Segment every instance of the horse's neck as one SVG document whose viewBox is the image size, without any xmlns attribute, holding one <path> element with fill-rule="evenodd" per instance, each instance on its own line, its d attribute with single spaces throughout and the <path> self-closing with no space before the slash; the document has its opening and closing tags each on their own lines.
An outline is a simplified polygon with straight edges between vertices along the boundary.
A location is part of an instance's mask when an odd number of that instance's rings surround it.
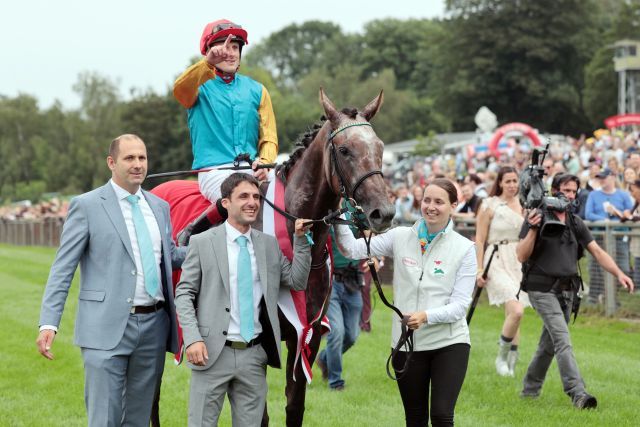
<svg viewBox="0 0 640 427">
<path fill-rule="evenodd" d="M 326 137 L 326 132 L 322 130 L 306 150 L 303 156 L 289 174 L 285 195 L 285 204 L 288 212 L 300 218 L 313 219 L 320 219 L 338 207 L 339 197 L 335 194 L 326 178 L 325 169 L 325 163 L 330 160 L 324 157 L 326 153 L 323 142 Z M 312 252 L 315 260 L 318 256 L 322 256 L 329 231 L 328 227 L 322 223 L 316 223 L 313 227 L 313 232 L 315 244 Z M 291 233 L 293 230 L 293 224 L 289 223 Z"/>
</svg>

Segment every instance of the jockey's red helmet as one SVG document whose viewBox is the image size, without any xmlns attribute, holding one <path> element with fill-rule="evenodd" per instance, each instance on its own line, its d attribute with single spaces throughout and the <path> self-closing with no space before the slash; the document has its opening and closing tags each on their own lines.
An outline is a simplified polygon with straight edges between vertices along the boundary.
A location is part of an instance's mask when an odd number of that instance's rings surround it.
<svg viewBox="0 0 640 427">
<path fill-rule="evenodd" d="M 200 41 L 200 50 L 202 55 L 206 55 L 208 47 L 215 42 L 226 39 L 228 35 L 233 35 L 232 41 L 238 41 L 243 45 L 248 44 L 247 33 L 241 26 L 225 19 L 221 19 L 210 23 L 205 26 Z"/>
</svg>

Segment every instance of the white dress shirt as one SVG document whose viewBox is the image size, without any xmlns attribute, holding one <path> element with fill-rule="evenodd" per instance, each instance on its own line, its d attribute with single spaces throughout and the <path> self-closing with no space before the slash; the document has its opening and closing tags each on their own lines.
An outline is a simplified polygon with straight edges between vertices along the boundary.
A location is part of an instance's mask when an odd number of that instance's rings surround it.
<svg viewBox="0 0 640 427">
<path fill-rule="evenodd" d="M 135 262 L 136 272 L 136 285 L 133 303 L 134 306 L 146 306 L 153 305 L 159 301 L 164 301 L 164 297 L 162 291 L 162 282 L 160 270 L 160 266 L 162 253 L 162 247 L 160 230 L 154 214 L 140 189 L 134 194 L 139 197 L 139 205 L 149 231 L 153 246 L 157 276 L 159 285 L 159 292 L 154 298 L 149 295 L 146 290 L 144 280 L 144 272 L 134 224 L 131 203 L 126 199 L 131 193 L 117 185 L 113 180 L 109 180 L 116 194 L 125 222 L 130 240 Z"/>
<path fill-rule="evenodd" d="M 242 234 L 248 239 L 247 247 L 250 256 L 253 279 L 254 331 L 254 339 L 262 332 L 262 326 L 259 321 L 259 308 L 260 302 L 263 296 L 253 244 L 251 238 L 251 229 L 246 233 L 242 233 L 226 221 L 224 222 L 227 239 L 227 249 L 229 268 L 230 308 L 230 321 L 228 329 L 227 339 L 231 341 L 245 342 L 240 333 L 240 318 L 238 298 L 237 271 L 238 256 L 240 249 L 239 244 L 234 240 Z"/>
</svg>

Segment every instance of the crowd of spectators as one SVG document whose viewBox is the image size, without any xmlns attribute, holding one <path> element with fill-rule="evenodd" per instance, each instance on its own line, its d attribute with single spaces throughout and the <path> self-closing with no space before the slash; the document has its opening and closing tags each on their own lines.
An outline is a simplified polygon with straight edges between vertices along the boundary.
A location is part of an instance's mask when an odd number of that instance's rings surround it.
<svg viewBox="0 0 640 427">
<path fill-rule="evenodd" d="M 571 138 L 554 138 L 541 165 L 544 170 L 544 181 L 549 191 L 553 176 L 559 173 L 568 173 L 577 176 L 581 183 L 577 198 L 578 203 L 572 207 L 584 219 L 591 222 L 591 227 L 598 244 L 605 246 L 602 221 L 612 223 L 615 234 L 615 248 L 609 248 L 621 269 L 632 276 L 636 283 L 640 283 L 640 237 L 637 229 L 627 226 L 632 222 L 640 220 L 640 131 L 623 132 L 619 131 L 597 130 L 591 137 Z M 467 159 L 464 150 L 449 154 L 441 154 L 425 158 L 414 158 L 409 170 L 397 171 L 391 165 L 385 172 L 391 195 L 395 200 L 396 212 L 395 223 L 402 226 L 411 223 L 420 208 L 419 202 L 422 188 L 433 179 L 440 177 L 450 178 L 458 188 L 459 202 L 454 219 L 474 218 L 484 198 L 489 196 L 487 189 L 492 188 L 498 169 L 502 166 L 512 166 L 520 173 L 530 165 L 533 148 L 530 140 L 513 138 L 506 143 L 507 148 L 498 157 L 488 152 L 475 153 Z M 591 302 L 602 302 L 604 290 L 604 273 L 596 262 L 589 262 Z"/>
<path fill-rule="evenodd" d="M 65 219 L 68 208 L 68 201 L 63 201 L 56 197 L 49 200 L 40 202 L 33 204 L 29 201 L 19 202 L 4 206 L 0 206 L 0 219 L 7 221 L 24 220 L 29 220 L 34 221 L 46 218 L 58 218 Z"/>
<path fill-rule="evenodd" d="M 568 173 L 578 176 L 581 182 L 580 201 L 580 215 L 585 219 L 593 221 L 604 220 L 623 220 L 632 219 L 635 202 L 632 197 L 634 184 L 640 177 L 640 131 L 628 132 L 597 130 L 592 137 L 570 138 L 554 138 L 550 145 L 549 151 L 542 164 L 545 172 L 544 182 L 550 187 L 552 177 L 558 173 Z M 435 155 L 428 157 L 414 157 L 409 170 L 399 170 L 390 164 L 384 172 L 390 189 L 390 195 L 396 202 L 396 224 L 405 224 L 412 219 L 412 209 L 416 209 L 415 198 L 429 181 L 437 177 L 451 178 L 459 188 L 458 217 L 473 217 L 482 199 L 488 196 L 487 189 L 491 187 L 500 166 L 514 166 L 519 173 L 529 166 L 533 149 L 531 142 L 525 138 L 511 138 L 506 145 L 509 146 L 497 157 L 488 151 L 476 153 L 467 159 L 463 148 L 456 153 Z M 588 202 L 588 196 L 593 191 L 592 201 Z M 406 168 L 407 162 L 398 162 Z"/>
</svg>

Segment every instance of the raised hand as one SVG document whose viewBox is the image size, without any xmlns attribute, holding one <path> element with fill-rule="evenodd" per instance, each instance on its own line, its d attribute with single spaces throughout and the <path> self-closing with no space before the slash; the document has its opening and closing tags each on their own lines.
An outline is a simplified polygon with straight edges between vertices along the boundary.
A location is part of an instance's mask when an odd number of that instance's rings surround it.
<svg viewBox="0 0 640 427">
<path fill-rule="evenodd" d="M 224 43 L 209 47 L 209 50 L 207 51 L 206 58 L 207 62 L 212 66 L 233 58 L 233 52 L 231 46 L 231 42 L 234 37 L 230 34 L 226 39 Z"/>
</svg>

